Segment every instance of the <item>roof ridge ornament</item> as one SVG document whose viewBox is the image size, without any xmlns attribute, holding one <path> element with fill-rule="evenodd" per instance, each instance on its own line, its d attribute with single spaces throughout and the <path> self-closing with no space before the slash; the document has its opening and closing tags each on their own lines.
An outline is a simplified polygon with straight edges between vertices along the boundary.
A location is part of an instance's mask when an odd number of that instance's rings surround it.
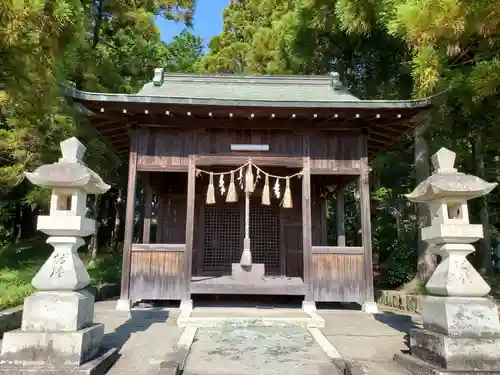
<svg viewBox="0 0 500 375">
<path fill-rule="evenodd" d="M 162 86 L 162 85 L 164 81 L 164 69 L 162 68 L 155 68 L 154 73 L 153 82 L 154 86 Z"/>
<path fill-rule="evenodd" d="M 342 82 L 341 82 L 339 73 L 333 71 L 329 73 L 329 74 L 331 78 L 331 83 L 334 90 L 340 90 L 342 87 Z"/>
</svg>

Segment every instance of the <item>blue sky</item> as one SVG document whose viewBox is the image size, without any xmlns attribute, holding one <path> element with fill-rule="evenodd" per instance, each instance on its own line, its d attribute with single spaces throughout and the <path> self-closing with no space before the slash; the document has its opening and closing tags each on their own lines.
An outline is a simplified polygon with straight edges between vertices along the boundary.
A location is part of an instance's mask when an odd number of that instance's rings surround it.
<svg viewBox="0 0 500 375">
<path fill-rule="evenodd" d="M 218 34 L 222 31 L 222 10 L 228 6 L 230 0 L 197 0 L 193 24 L 193 28 L 192 32 L 203 39 L 205 46 L 212 37 Z M 156 22 L 161 34 L 162 40 L 166 42 L 170 42 L 174 36 L 180 33 L 184 28 L 183 24 L 161 19 L 157 19 Z"/>
</svg>

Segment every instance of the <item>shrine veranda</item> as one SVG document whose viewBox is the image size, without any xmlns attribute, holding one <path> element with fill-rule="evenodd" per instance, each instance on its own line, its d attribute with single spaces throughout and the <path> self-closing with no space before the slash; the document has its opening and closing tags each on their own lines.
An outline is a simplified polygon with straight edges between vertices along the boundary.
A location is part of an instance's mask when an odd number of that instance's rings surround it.
<svg viewBox="0 0 500 375">
<path fill-rule="evenodd" d="M 157 68 L 153 81 L 136 94 L 104 94 L 65 89 L 65 93 L 79 112 L 88 116 L 102 137 L 129 165 L 121 293 L 120 301 L 155 300 L 173 300 L 190 301 L 193 294 L 298 295 L 311 304 L 317 301 L 374 303 L 368 163 L 417 127 L 414 117 L 432 105 L 431 98 L 419 100 L 360 100 L 348 93 L 335 73 L 328 76 L 210 76 L 166 73 Z M 346 246 L 343 213 L 343 187 L 357 180 L 360 204 L 362 245 L 358 247 Z M 142 241 L 133 243 L 133 217 L 137 182 L 139 178 L 145 189 Z M 327 240 L 327 199 L 332 194 L 337 194 L 337 245 L 329 246 Z M 153 196 L 159 203 L 152 218 Z M 154 239 L 151 230 L 153 219 L 157 224 Z M 242 257 L 244 248 L 250 251 L 250 259 Z"/>
</svg>

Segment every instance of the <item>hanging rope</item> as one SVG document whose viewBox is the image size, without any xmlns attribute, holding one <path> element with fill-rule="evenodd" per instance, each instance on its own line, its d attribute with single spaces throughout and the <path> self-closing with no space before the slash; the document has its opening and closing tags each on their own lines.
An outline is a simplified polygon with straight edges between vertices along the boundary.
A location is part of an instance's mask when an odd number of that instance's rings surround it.
<svg viewBox="0 0 500 375">
<path fill-rule="evenodd" d="M 235 174 L 238 174 L 237 180 L 240 188 L 247 193 L 253 193 L 263 174 L 265 183 L 262 192 L 262 205 L 270 205 L 270 179 L 274 179 L 273 192 L 276 199 L 281 199 L 280 204 L 283 208 L 293 208 L 292 197 L 290 187 L 290 179 L 297 177 L 301 178 L 303 174 L 302 170 L 291 175 L 285 176 L 279 176 L 266 172 L 256 165 L 251 160 L 235 169 L 224 172 L 214 172 L 196 168 L 196 176 L 200 177 L 201 173 L 209 176 L 209 185 L 207 191 L 206 204 L 215 204 L 214 177 L 219 176 L 218 187 L 222 196 L 227 192 L 226 201 L 229 203 L 238 201 L 235 185 Z M 282 198 L 280 183 L 281 180 L 285 180 L 285 190 Z M 226 190 L 224 177 L 230 174 L 230 179 L 228 189 Z M 255 167 L 256 173 L 252 173 Z"/>
</svg>

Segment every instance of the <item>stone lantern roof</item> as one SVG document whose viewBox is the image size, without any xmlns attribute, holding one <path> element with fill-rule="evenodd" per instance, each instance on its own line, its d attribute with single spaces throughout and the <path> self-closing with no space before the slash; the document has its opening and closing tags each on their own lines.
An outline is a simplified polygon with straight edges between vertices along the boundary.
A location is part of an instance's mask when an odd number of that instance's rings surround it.
<svg viewBox="0 0 500 375">
<path fill-rule="evenodd" d="M 433 174 L 425 180 L 420 183 L 411 193 L 405 196 L 411 201 L 422 203 L 444 198 L 466 200 L 473 199 L 487 194 L 493 190 L 497 185 L 497 183 L 489 183 L 478 177 L 459 172 L 454 167 L 456 155 L 455 153 L 445 148 L 441 148 L 432 158 L 432 162 L 435 169 Z"/>
<path fill-rule="evenodd" d="M 53 189 L 58 188 L 62 189 L 67 188 L 78 188 L 89 194 L 102 194 L 109 190 L 110 185 L 106 184 L 96 172 L 84 165 L 82 159 L 86 150 L 85 146 L 79 142 L 77 138 L 73 137 L 61 142 L 62 159 L 61 157 L 58 162 L 51 164 L 39 166 L 33 173 L 25 172 L 26 177 L 34 184 L 40 186 Z"/>
</svg>

